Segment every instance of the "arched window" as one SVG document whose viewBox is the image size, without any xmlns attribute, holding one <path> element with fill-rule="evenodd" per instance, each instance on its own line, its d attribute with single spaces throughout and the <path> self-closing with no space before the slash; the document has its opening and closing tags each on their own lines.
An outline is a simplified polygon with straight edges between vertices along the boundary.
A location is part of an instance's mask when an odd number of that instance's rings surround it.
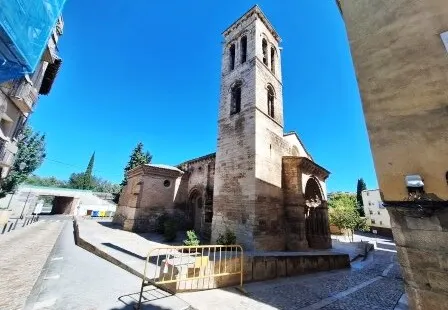
<svg viewBox="0 0 448 310">
<path fill-rule="evenodd" d="M 231 90 L 231 105 L 230 114 L 232 115 L 240 112 L 241 108 L 241 89 L 242 83 L 239 81 L 235 83 Z"/>
<path fill-rule="evenodd" d="M 241 62 L 242 64 L 246 62 L 247 56 L 247 37 L 245 36 L 244 35 L 241 39 Z"/>
<path fill-rule="evenodd" d="M 230 47 L 230 70 L 233 70 L 235 66 L 235 44 L 232 44 Z"/>
<path fill-rule="evenodd" d="M 274 92 L 272 86 L 269 85 L 267 88 L 267 97 L 268 111 L 268 115 L 273 118 L 274 118 Z"/>
<path fill-rule="evenodd" d="M 267 67 L 268 65 L 268 54 L 267 49 L 268 47 L 266 39 L 263 38 L 262 43 L 263 62 Z"/>
<path fill-rule="evenodd" d="M 270 58 L 271 62 L 271 72 L 275 74 L 275 48 L 273 47 L 271 47 L 271 60 Z"/>
</svg>

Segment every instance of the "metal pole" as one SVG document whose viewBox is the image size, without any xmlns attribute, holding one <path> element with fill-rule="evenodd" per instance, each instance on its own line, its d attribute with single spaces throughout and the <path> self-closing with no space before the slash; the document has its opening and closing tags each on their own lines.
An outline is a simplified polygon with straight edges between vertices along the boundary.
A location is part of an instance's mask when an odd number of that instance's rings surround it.
<svg viewBox="0 0 448 310">
<path fill-rule="evenodd" d="M 24 218 L 23 217 L 23 213 L 25 208 L 31 192 L 30 190 L 27 196 L 27 198 L 22 209 L 21 216 L 20 214 L 20 219 Z M 18 219 L 17 217 L 14 227 L 15 230 L 16 225 L 17 225 L 19 217 Z"/>
</svg>

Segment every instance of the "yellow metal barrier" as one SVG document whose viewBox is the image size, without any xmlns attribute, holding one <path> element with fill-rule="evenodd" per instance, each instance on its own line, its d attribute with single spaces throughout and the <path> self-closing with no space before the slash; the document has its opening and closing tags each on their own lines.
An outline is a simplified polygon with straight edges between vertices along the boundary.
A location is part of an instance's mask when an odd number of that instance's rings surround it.
<svg viewBox="0 0 448 310">
<path fill-rule="evenodd" d="M 241 245 L 206 245 L 204 246 L 175 246 L 159 247 L 151 249 L 147 255 L 140 294 L 137 309 L 140 309 L 144 287 L 152 285 L 174 294 L 178 291 L 193 290 L 200 290 L 239 284 L 239 288 L 243 293 L 244 255 Z"/>
</svg>

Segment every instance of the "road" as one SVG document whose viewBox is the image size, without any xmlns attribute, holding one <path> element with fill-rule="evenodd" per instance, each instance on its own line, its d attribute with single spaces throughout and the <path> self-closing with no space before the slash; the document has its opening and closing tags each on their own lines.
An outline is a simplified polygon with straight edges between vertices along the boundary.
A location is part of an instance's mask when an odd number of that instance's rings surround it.
<svg viewBox="0 0 448 310">
<path fill-rule="evenodd" d="M 66 221 L 58 238 L 28 298 L 24 309 L 74 309 L 78 310 L 87 309 L 133 309 L 128 306 L 140 288 L 140 280 L 127 272 L 78 247 L 74 243 L 72 221 Z"/>
<path fill-rule="evenodd" d="M 65 216 L 42 216 L 38 222 L 15 231 L 0 236 L 0 310 L 27 309 L 31 310 L 46 309 L 56 309 L 91 310 L 98 309 L 119 310 L 132 309 L 138 297 L 141 281 L 137 277 L 81 248 L 77 247 L 74 243 L 72 218 Z M 154 299 L 165 300 L 164 304 L 174 309 L 182 309 L 187 304 L 169 298 L 161 299 L 163 292 L 153 291 Z M 157 302 L 147 306 L 143 309 L 161 309 L 166 307 L 158 307 Z"/>
</svg>

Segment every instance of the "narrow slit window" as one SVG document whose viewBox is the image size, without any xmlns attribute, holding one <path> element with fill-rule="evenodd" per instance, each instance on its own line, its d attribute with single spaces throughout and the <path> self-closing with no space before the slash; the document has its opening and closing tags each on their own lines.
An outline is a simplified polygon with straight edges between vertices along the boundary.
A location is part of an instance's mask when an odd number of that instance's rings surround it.
<svg viewBox="0 0 448 310">
<path fill-rule="evenodd" d="M 235 44 L 232 44 L 230 48 L 230 70 L 233 70 L 235 66 Z"/>
<path fill-rule="evenodd" d="M 266 39 L 263 39 L 262 42 L 262 48 L 263 58 L 263 62 L 267 67 L 268 65 L 268 54 L 267 49 L 268 47 Z"/>
<path fill-rule="evenodd" d="M 267 91 L 267 97 L 268 111 L 268 115 L 273 118 L 274 118 L 275 114 L 274 113 L 274 92 L 271 86 L 268 86 Z"/>
<path fill-rule="evenodd" d="M 271 72 L 275 74 L 275 48 L 273 47 L 271 47 Z"/>
<path fill-rule="evenodd" d="M 231 115 L 239 113 L 241 109 L 241 82 L 237 82 L 232 88 L 231 93 L 231 111 L 230 113 Z"/>
<path fill-rule="evenodd" d="M 245 36 L 241 38 L 241 62 L 242 64 L 246 62 L 247 56 L 247 37 Z"/>
</svg>

